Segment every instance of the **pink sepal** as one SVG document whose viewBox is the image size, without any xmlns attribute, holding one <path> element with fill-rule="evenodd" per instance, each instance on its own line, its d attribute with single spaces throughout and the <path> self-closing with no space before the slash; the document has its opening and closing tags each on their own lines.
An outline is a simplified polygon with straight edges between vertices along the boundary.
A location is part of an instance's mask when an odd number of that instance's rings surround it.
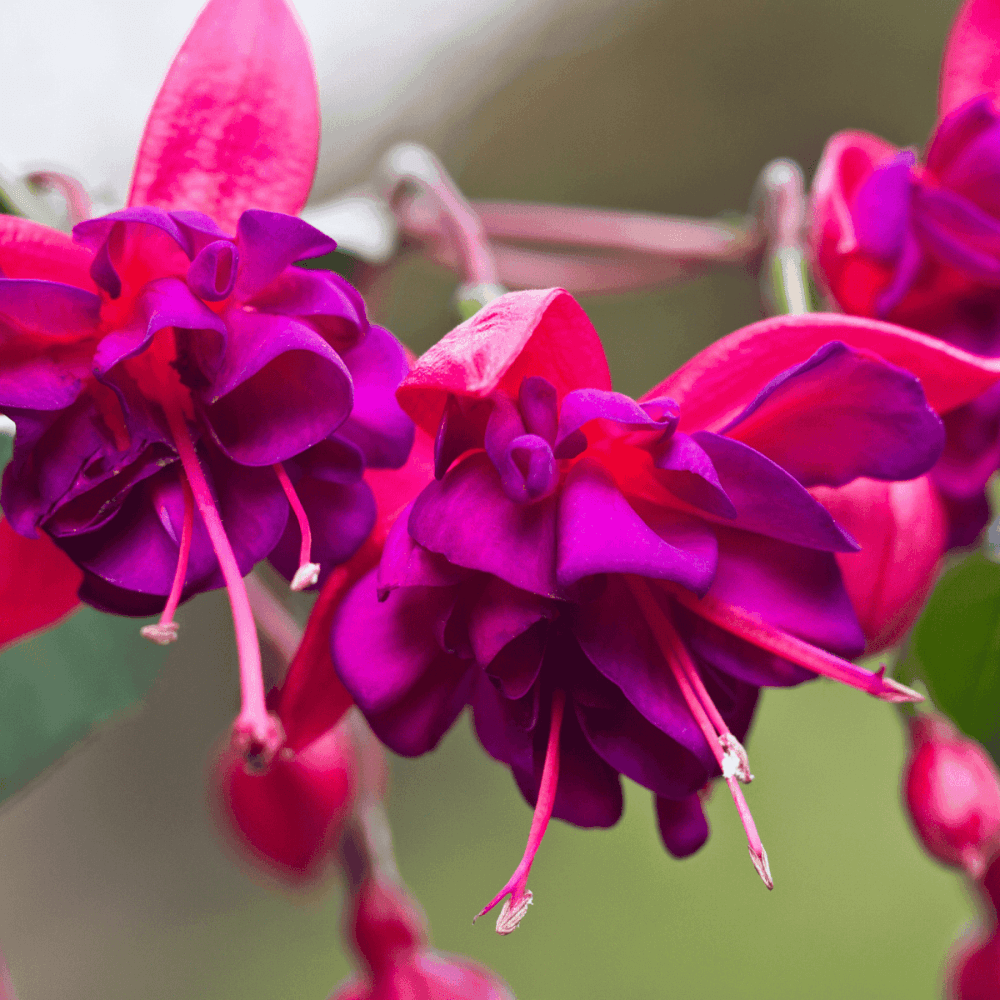
<svg viewBox="0 0 1000 1000">
<path fill-rule="evenodd" d="M 610 374 L 598 334 L 580 305 L 563 288 L 508 293 L 494 300 L 469 319 L 457 327 L 420 357 L 397 391 L 400 404 L 418 426 L 435 435 L 449 394 L 483 398 L 499 387 L 516 397 L 523 377 L 541 374 L 554 384 L 560 398 L 568 392 L 585 386 L 611 390 Z"/>
<path fill-rule="evenodd" d="M 829 293 L 848 313 L 866 315 L 873 313 L 875 300 L 891 278 L 890 272 L 858 252 L 851 205 L 860 187 L 876 168 L 892 159 L 899 151 L 896 147 L 876 136 L 861 131 L 845 131 L 836 134 L 827 142 L 814 178 L 810 197 L 811 201 L 809 241 L 817 273 L 825 282 Z"/>
<path fill-rule="evenodd" d="M 207 214 L 232 233 L 240 214 L 251 207 L 296 215 L 307 199 L 316 167 L 319 138 L 319 110 L 317 82 L 307 40 L 295 14 L 283 0 L 210 0 L 174 60 L 150 114 L 138 152 L 129 205 L 149 205 L 171 210 L 196 210 Z"/>
<path fill-rule="evenodd" d="M 956 15 L 946 44 L 942 62 L 939 90 L 939 119 L 943 117 L 971 99 L 987 92 L 995 97 L 1000 95 L 1000 5 L 996 0 L 967 0 Z"/>
<path fill-rule="evenodd" d="M 74 243 L 69 235 L 27 219 L 8 215 L 0 215 L 0 276 L 8 278 L 28 278 L 62 282 L 90 291 L 97 291 L 89 273 L 92 255 L 89 251 Z"/>
<path fill-rule="evenodd" d="M 916 619 L 936 577 L 947 543 L 946 517 L 943 504 L 927 475 L 909 481 L 883 482 L 862 477 L 840 488 L 816 487 L 810 491 L 861 546 L 861 551 L 835 554 L 846 588 L 866 639 L 866 653 L 871 655 L 898 642 Z"/>
<path fill-rule="evenodd" d="M 25 538 L 13 530 L 6 520 L 0 519 L 0 629 L 0 648 L 31 633 L 53 625 L 79 606 L 77 591 L 82 579 L 82 571 L 44 534 L 35 539 Z"/>
<path fill-rule="evenodd" d="M 1000 360 L 975 356 L 936 338 L 879 320 L 828 313 L 814 313 L 803 315 L 783 315 L 756 322 L 715 342 L 649 392 L 643 398 L 670 397 L 681 406 L 681 429 L 719 429 L 740 413 L 774 376 L 808 359 L 819 347 L 834 340 L 907 370 L 919 378 L 931 407 L 940 414 L 971 401 L 1000 379 Z"/>
</svg>

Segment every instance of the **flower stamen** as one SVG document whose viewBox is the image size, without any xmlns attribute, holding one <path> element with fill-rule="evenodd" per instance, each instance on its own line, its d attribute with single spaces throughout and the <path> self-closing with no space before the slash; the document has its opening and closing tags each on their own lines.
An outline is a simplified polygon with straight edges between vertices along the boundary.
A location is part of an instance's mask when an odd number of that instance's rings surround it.
<svg viewBox="0 0 1000 1000">
<path fill-rule="evenodd" d="M 320 565 L 311 561 L 312 534 L 307 515 L 294 487 L 286 471 L 281 463 L 276 463 L 273 467 L 298 522 L 301 536 L 300 557 L 299 565 L 290 584 L 291 591 L 301 591 L 317 583 L 320 571 Z"/>
<path fill-rule="evenodd" d="M 856 688 L 889 703 L 919 702 L 925 700 L 919 693 L 885 675 L 884 667 L 876 672 L 866 670 L 793 636 L 766 622 L 758 615 L 728 604 L 708 594 L 700 599 L 678 587 L 671 587 L 671 593 L 680 603 L 705 619 L 759 647 L 773 653 L 816 673 Z"/>
<path fill-rule="evenodd" d="M 186 477 L 182 473 L 180 477 L 184 502 L 183 518 L 178 560 L 170 592 L 159 621 L 155 624 L 144 626 L 140 631 L 143 636 L 160 645 L 168 645 L 178 638 L 178 624 L 173 618 L 180 601 L 186 577 L 192 540 L 194 517 L 194 498 Z"/>
<path fill-rule="evenodd" d="M 506 935 L 512 933 L 519 925 L 533 899 L 533 895 L 527 888 L 527 880 L 535 856 L 543 839 L 554 807 L 559 775 L 559 743 L 565 704 L 565 692 L 557 689 L 553 694 L 548 741 L 538 795 L 524 855 L 511 877 L 502 889 L 473 919 L 473 923 L 491 910 L 509 894 L 510 899 L 505 901 L 497 920 L 496 929 L 499 934 Z"/>
<path fill-rule="evenodd" d="M 641 610 L 695 720 L 701 729 L 722 773 L 745 831 L 751 860 L 757 872 L 768 889 L 774 889 L 767 856 L 739 783 L 752 780 L 746 751 L 731 732 L 713 702 L 675 629 L 656 600 L 645 580 L 639 577 L 627 576 L 626 580 L 639 605 Z"/>
<path fill-rule="evenodd" d="M 277 718 L 267 712 L 259 646 L 252 610 L 239 567 L 200 463 L 184 416 L 179 406 L 164 403 L 164 411 L 195 503 L 206 527 L 226 584 L 232 610 L 238 653 L 242 704 L 240 712 L 233 726 L 233 737 L 237 750 L 256 766 L 266 766 L 283 744 L 283 735 Z"/>
</svg>

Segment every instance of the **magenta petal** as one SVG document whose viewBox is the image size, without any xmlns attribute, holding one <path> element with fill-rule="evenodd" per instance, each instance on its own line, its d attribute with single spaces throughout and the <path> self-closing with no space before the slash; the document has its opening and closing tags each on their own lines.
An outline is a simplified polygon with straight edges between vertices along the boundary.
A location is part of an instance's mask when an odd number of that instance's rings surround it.
<svg viewBox="0 0 1000 1000">
<path fill-rule="evenodd" d="M 211 387 L 202 393 L 205 412 L 217 442 L 233 460 L 246 465 L 269 465 L 292 457 L 327 437 L 349 416 L 352 402 L 351 378 L 342 360 L 317 333 L 295 320 L 232 309 L 225 314 L 230 334 L 223 366 Z"/>
<path fill-rule="evenodd" d="M 336 242 L 314 227 L 295 216 L 257 210 L 247 210 L 240 217 L 237 232 L 237 246 L 239 250 L 241 265 L 236 284 L 236 294 L 242 300 L 248 300 L 260 293 L 288 267 L 295 262 L 332 252 L 336 247 Z"/>
<path fill-rule="evenodd" d="M 456 460 L 469 450 L 483 448 L 486 429 L 494 407 L 494 401 L 462 398 L 450 394 L 446 399 L 434 443 L 434 474 L 436 479 L 441 479 Z"/>
<path fill-rule="evenodd" d="M 705 431 L 698 431 L 691 436 L 709 454 L 724 489 L 739 514 L 732 524 L 746 530 L 807 547 L 830 551 L 856 551 L 858 546 L 836 523 L 826 510 L 814 500 L 798 481 L 772 461 L 742 442 Z"/>
<path fill-rule="evenodd" d="M 806 486 L 822 485 L 841 486 L 861 476 L 888 481 L 912 479 L 926 471 L 937 460 L 945 439 L 941 419 L 928 407 L 920 382 L 905 370 L 858 353 L 835 341 L 820 349 L 807 361 L 779 375 L 764 388 L 754 401 L 721 432 L 767 456 Z"/>
<path fill-rule="evenodd" d="M 889 163 L 873 171 L 858 191 L 852 206 L 852 216 L 859 245 L 865 252 L 887 263 L 895 262 L 903 252 L 903 243 L 910 223 L 911 194 L 914 184 L 912 173 L 916 157 L 911 150 L 901 152 Z"/>
<path fill-rule="evenodd" d="M 1000 93 L 1000 54 L 997 49 L 996 40 L 1000 35 L 1000 12 L 993 0 L 966 0 L 957 14 L 948 37 L 942 62 L 939 93 L 939 116 L 943 117 L 973 98 L 983 94 L 995 97 Z"/>
<path fill-rule="evenodd" d="M 228 240 L 217 240 L 204 247 L 193 260 L 188 270 L 187 281 L 193 292 L 205 301 L 220 301 L 228 296 L 232 290 L 236 280 L 239 258 L 237 248 Z"/>
<path fill-rule="evenodd" d="M 413 506 L 412 501 L 398 516 L 387 535 L 377 573 L 377 585 L 379 598 L 384 600 L 390 591 L 398 587 L 447 587 L 458 583 L 465 572 L 453 566 L 443 557 L 427 550 L 412 540 L 408 528 L 409 513 Z"/>
<path fill-rule="evenodd" d="M 582 451 L 587 444 L 579 430 L 592 419 L 610 420 L 630 429 L 672 432 L 678 421 L 678 411 L 660 407 L 653 412 L 621 393 L 590 388 L 571 391 L 563 399 L 554 450 L 557 457 L 561 459 L 571 458 Z"/>
<path fill-rule="evenodd" d="M 946 116 L 938 124 L 931 138 L 925 157 L 927 169 L 950 189 L 965 193 L 963 189 L 978 171 L 980 157 L 969 156 L 970 146 L 974 148 L 983 137 L 991 132 L 998 122 L 998 116 L 990 96 L 981 94 Z"/>
<path fill-rule="evenodd" d="M 537 723 L 540 691 L 536 682 L 540 674 L 548 637 L 546 624 L 540 621 L 531 625 L 499 650 L 489 663 L 486 670 L 487 674 L 497 685 L 507 702 L 506 707 L 515 724 L 524 729 L 533 729 Z M 507 620 L 500 628 L 517 628 L 521 622 Z"/>
<path fill-rule="evenodd" d="M 518 396 L 519 407 L 528 432 L 537 435 L 553 446 L 558 430 L 558 397 L 555 387 L 543 376 L 529 376 L 522 381 Z"/>
<path fill-rule="evenodd" d="M 650 510 L 648 522 L 631 507 L 608 473 L 593 460 L 584 459 L 572 468 L 560 496 L 558 525 L 557 578 L 560 585 L 566 587 L 584 577 L 601 573 L 633 573 L 643 576 L 674 581 L 700 594 L 707 592 L 715 569 L 716 550 L 715 537 L 710 527 L 696 519 L 662 509 Z"/>
<path fill-rule="evenodd" d="M 408 521 L 410 533 L 419 544 L 443 555 L 454 564 L 491 573 L 520 588 L 542 596 L 554 597 L 559 595 L 555 575 L 555 497 L 550 497 L 533 504 L 520 504 L 507 497 L 487 454 L 472 454 L 447 473 L 443 480 L 431 483 L 417 498 Z"/>
<path fill-rule="evenodd" d="M 211 342 L 201 344 L 201 350 L 206 356 L 219 357 L 226 343 L 226 327 L 222 319 L 196 298 L 181 280 L 171 277 L 151 281 L 138 296 L 135 312 L 127 324 L 111 331 L 100 340 L 93 361 L 94 375 L 103 375 L 121 361 L 137 354 L 147 347 L 155 334 L 160 330 L 169 327 L 199 331 L 199 340 Z"/>
<path fill-rule="evenodd" d="M 494 577 L 488 580 L 483 591 L 469 613 L 468 625 L 471 644 L 476 660 L 485 667 L 489 665 L 505 646 L 540 620 L 554 618 L 555 610 L 552 604 Z M 508 697 L 522 697 L 526 690 L 513 694 L 508 693 Z"/>
<path fill-rule="evenodd" d="M 319 134 L 318 92 L 309 48 L 295 14 L 284 0 L 212 0 L 202 12 L 173 63 L 150 114 L 138 155 L 128 204 L 198 209 L 232 232 L 241 213 L 250 206 L 294 214 L 303 207 L 315 172 Z"/>
<path fill-rule="evenodd" d="M 944 189 L 924 187 L 919 193 L 915 223 L 923 244 L 940 259 L 975 280 L 994 287 L 1000 283 L 1000 223 L 985 211 L 963 196 Z"/>
<path fill-rule="evenodd" d="M 707 512 L 731 520 L 737 516 L 736 509 L 723 489 L 710 459 L 703 449 L 689 436 L 676 431 L 666 442 L 654 451 L 654 465 L 659 471 L 656 478 L 673 494 L 686 502 Z"/>
<path fill-rule="evenodd" d="M 709 826 L 702 807 L 700 798 L 696 793 L 681 799 L 673 799 L 656 796 L 655 801 L 658 828 L 665 847 L 674 857 L 683 858 L 690 856 L 701 848 L 707 840 L 709 833 Z"/>
<path fill-rule="evenodd" d="M 352 349 L 342 352 L 342 358 L 352 378 L 354 387 L 354 402 L 349 419 L 338 429 L 338 435 L 351 441 L 363 452 L 366 467 L 396 469 L 405 464 L 412 448 L 415 430 L 412 422 L 396 401 L 395 391 L 409 368 L 403 347 L 389 331 L 377 326 L 371 326 L 366 337 Z"/>
</svg>

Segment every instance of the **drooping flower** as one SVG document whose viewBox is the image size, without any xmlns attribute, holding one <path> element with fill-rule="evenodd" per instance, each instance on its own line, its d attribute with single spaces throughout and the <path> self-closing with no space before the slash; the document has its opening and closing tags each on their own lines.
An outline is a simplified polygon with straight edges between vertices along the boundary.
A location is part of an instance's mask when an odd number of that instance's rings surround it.
<svg viewBox="0 0 1000 1000">
<path fill-rule="evenodd" d="M 1000 357 L 1000 208 L 995 181 L 1000 164 L 1000 119 L 995 102 L 1000 91 L 1000 66 L 992 55 L 1000 41 L 1000 13 L 992 0 L 966 0 L 955 21 L 943 55 L 938 121 L 922 162 L 912 150 L 900 150 L 874 135 L 851 131 L 836 134 L 826 145 L 814 182 L 811 240 L 818 273 L 834 300 L 848 313 L 883 318 L 937 336 L 976 354 Z M 945 418 L 947 437 L 944 455 L 930 475 L 950 514 L 950 546 L 972 543 L 989 517 L 983 486 L 1000 464 L 1000 392 L 993 390 Z"/>
<path fill-rule="evenodd" d="M 235 730 L 245 746 L 263 746 L 270 755 L 281 743 L 281 731 L 266 714 L 256 635 L 241 576 L 266 556 L 300 589 L 312 585 L 353 554 L 375 525 L 375 501 L 363 477 L 366 466 L 399 467 L 407 457 L 414 431 L 392 396 L 407 367 L 402 348 L 387 331 L 369 324 L 361 296 L 337 275 L 294 265 L 333 250 L 333 241 L 295 217 L 308 195 L 318 148 L 318 100 L 308 45 L 285 0 L 211 0 L 173 64 L 154 107 L 141 145 L 127 209 L 77 225 L 72 238 L 19 219 L 0 217 L 0 408 L 17 426 L 13 459 L 4 474 L 2 504 L 11 528 L 30 538 L 44 531 L 83 571 L 82 600 L 113 613 L 143 615 L 163 611 L 161 622 L 145 631 L 158 642 L 176 638 L 173 612 L 182 599 L 225 584 L 231 594 L 245 700 Z"/>
<path fill-rule="evenodd" d="M 600 340 L 581 309 L 565 291 L 520 292 L 498 298 L 420 358 L 397 393 L 418 427 L 435 435 L 435 478 L 395 522 L 378 568 L 349 593 L 335 618 L 332 641 L 337 671 L 378 736 L 396 752 L 413 756 L 432 749 L 468 703 L 483 747 L 508 767 L 535 813 L 523 864 L 488 908 L 508 895 L 497 929 L 512 931 L 528 905 L 527 873 L 551 814 L 581 826 L 610 826 L 622 812 L 620 774 L 654 791 L 664 843 L 679 856 L 695 851 L 708 834 L 697 793 L 712 776 L 723 775 L 741 812 L 754 865 L 770 886 L 767 858 L 737 781 L 752 777 L 742 743 L 760 687 L 793 685 L 822 673 L 890 701 L 917 697 L 905 687 L 846 662 L 864 643 L 833 556 L 857 546 L 805 487 L 843 485 L 861 476 L 889 482 L 917 477 L 936 460 L 942 428 L 912 371 L 920 375 L 933 404 L 948 410 L 996 379 L 988 364 L 927 338 L 884 323 L 818 314 L 769 320 L 723 339 L 637 402 L 613 391 Z"/>
<path fill-rule="evenodd" d="M 1000 857 L 992 862 L 980 881 L 974 883 L 985 918 L 986 926 L 974 932 L 959 944 L 950 958 L 946 997 L 950 1000 L 991 1000 L 1000 994 L 1000 885 Z"/>
</svg>

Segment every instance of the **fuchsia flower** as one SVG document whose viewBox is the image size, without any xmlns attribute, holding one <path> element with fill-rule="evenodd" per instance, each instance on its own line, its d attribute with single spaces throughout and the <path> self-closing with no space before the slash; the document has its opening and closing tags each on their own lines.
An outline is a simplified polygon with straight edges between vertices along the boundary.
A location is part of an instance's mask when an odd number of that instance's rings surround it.
<svg viewBox="0 0 1000 1000">
<path fill-rule="evenodd" d="M 905 687 L 847 663 L 865 644 L 834 559 L 857 546 L 805 487 L 839 487 L 861 476 L 888 482 L 919 477 L 938 457 L 943 431 L 934 410 L 960 404 L 995 380 L 989 364 L 919 334 L 874 321 L 819 315 L 776 318 L 723 338 L 638 402 L 613 392 L 600 340 L 579 306 L 561 289 L 503 295 L 420 357 L 396 395 L 420 429 L 436 432 L 435 478 L 395 522 L 378 568 L 348 594 L 334 621 L 332 644 L 337 671 L 378 736 L 394 751 L 412 756 L 431 750 L 468 703 L 484 749 L 510 767 L 521 792 L 536 808 L 525 858 L 487 910 L 508 895 L 497 929 L 512 931 L 531 900 L 527 873 L 551 814 L 581 826 L 610 826 L 621 814 L 623 773 L 655 793 L 663 841 L 678 855 L 692 853 L 708 835 L 697 792 L 713 775 L 725 777 L 746 828 L 751 858 L 770 887 L 767 857 L 737 782 L 752 777 L 742 744 L 760 687 L 793 685 L 822 673 L 889 701 L 918 698 Z"/>
<path fill-rule="evenodd" d="M 826 145 L 814 182 L 811 242 L 820 277 L 837 303 L 848 313 L 883 318 L 937 336 L 971 352 L 992 357 L 1000 356 L 1000 209 L 996 181 L 1000 163 L 1000 118 L 995 101 L 1000 90 L 1000 64 L 995 55 L 1000 39 L 1000 10 L 992 0 L 966 0 L 956 19 L 946 46 L 942 66 L 938 122 L 921 163 L 912 150 L 900 150 L 876 136 L 858 132 L 839 132 Z M 944 454 L 931 476 L 950 513 L 950 546 L 972 543 L 990 516 L 982 486 L 1000 463 L 1000 390 L 993 390 L 946 417 L 947 441 Z"/>
<path fill-rule="evenodd" d="M 84 572 L 79 597 L 96 607 L 119 614 L 146 615 L 163 610 L 161 623 L 144 631 L 158 642 L 176 638 L 173 610 L 181 600 L 224 584 L 230 592 L 240 654 L 244 704 L 235 729 L 244 743 L 275 752 L 282 736 L 265 709 L 256 635 L 241 576 L 265 556 L 300 589 L 317 582 L 358 548 L 376 523 L 375 500 L 363 476 L 366 467 L 400 467 L 407 457 L 414 431 L 392 396 L 407 367 L 402 349 L 387 331 L 369 324 L 360 294 L 335 274 L 293 266 L 334 249 L 333 241 L 295 217 L 309 193 L 318 148 L 319 104 L 308 46 L 293 12 L 283 0 L 211 0 L 173 64 L 152 111 L 138 155 L 128 208 L 75 226 L 72 239 L 24 220 L 0 217 L 0 408 L 17 426 L 14 456 L 4 475 L 2 504 L 10 526 L 29 539 L 43 532 Z"/>
<path fill-rule="evenodd" d="M 994 1000 L 1000 993 L 1000 895 L 1000 858 L 994 860 L 976 886 L 988 925 L 988 933 L 978 932 L 959 945 L 951 959 L 947 985 L 947 1000 Z"/>
</svg>

